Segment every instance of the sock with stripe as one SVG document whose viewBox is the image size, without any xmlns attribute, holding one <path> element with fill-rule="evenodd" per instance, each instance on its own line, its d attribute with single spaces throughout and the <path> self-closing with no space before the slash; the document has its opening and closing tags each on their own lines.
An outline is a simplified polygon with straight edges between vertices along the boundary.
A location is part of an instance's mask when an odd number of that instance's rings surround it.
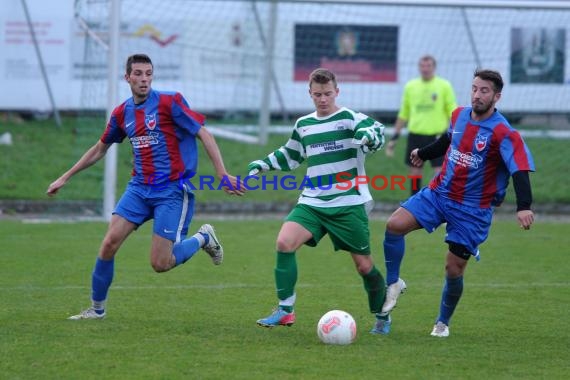
<svg viewBox="0 0 570 380">
<path fill-rule="evenodd" d="M 275 278 L 278 300 L 279 298 L 279 307 L 286 312 L 292 312 L 294 307 L 295 297 L 294 289 L 297 281 L 297 265 L 295 252 L 282 252 L 278 251 L 277 256 L 275 272 Z"/>
<path fill-rule="evenodd" d="M 175 258 L 175 266 L 181 265 L 187 261 L 202 247 L 207 243 L 206 239 L 209 239 L 209 235 L 198 232 L 189 238 L 182 241 L 178 242 L 173 245 L 173 254 Z"/>
<path fill-rule="evenodd" d="M 98 314 L 103 314 L 105 309 L 105 305 L 109 288 L 112 282 L 114 273 L 114 258 L 110 260 L 104 260 L 98 257 L 92 275 L 92 306 Z"/>
</svg>

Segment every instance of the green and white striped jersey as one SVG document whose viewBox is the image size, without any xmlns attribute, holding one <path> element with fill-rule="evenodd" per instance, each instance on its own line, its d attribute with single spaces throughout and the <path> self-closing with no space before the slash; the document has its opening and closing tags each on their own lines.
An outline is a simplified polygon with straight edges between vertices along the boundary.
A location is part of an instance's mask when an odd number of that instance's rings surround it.
<svg viewBox="0 0 570 380">
<path fill-rule="evenodd" d="M 355 176 L 365 176 L 364 162 L 365 158 L 365 153 L 354 137 L 356 132 L 362 128 L 379 127 L 374 128 L 383 140 L 381 124 L 368 116 L 343 107 L 333 114 L 326 117 L 320 117 L 314 112 L 298 119 L 290 138 L 285 145 L 276 150 L 263 159 L 254 162 L 261 166 L 263 171 L 272 170 L 290 171 L 300 166 L 303 161 L 307 161 L 307 173 L 305 178 L 309 179 L 311 185 L 304 188 L 298 202 L 316 207 L 333 207 L 357 205 L 364 204 L 368 202 L 372 203 L 372 198 L 367 185 L 355 186 Z"/>
</svg>

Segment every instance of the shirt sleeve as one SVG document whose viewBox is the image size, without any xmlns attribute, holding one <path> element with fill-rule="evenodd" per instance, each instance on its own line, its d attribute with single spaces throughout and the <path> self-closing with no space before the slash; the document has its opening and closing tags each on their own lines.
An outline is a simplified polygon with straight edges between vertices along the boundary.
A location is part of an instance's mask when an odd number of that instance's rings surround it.
<svg viewBox="0 0 570 380">
<path fill-rule="evenodd" d="M 201 114 L 190 109 L 187 101 L 180 93 L 176 93 L 173 100 L 172 107 L 172 115 L 173 119 L 177 125 L 181 128 L 186 130 L 193 135 L 197 134 L 201 127 L 205 122 L 205 116 Z"/>
<path fill-rule="evenodd" d="M 398 114 L 397 117 L 401 119 L 406 121 L 409 120 L 410 111 L 409 86 L 410 85 L 406 85 L 404 88 L 404 92 L 402 98 L 401 106 Z"/>
<path fill-rule="evenodd" d="M 505 136 L 500 145 L 500 154 L 508 170 L 511 175 L 518 171 L 535 171 L 534 161 L 530 151 L 520 135 L 518 131 L 514 130 L 506 136 Z"/>
<path fill-rule="evenodd" d="M 299 167 L 306 157 L 306 153 L 296 127 L 295 127 L 290 138 L 285 145 L 271 153 L 263 159 L 255 162 L 260 164 L 265 171 L 270 170 L 290 171 Z"/>
<path fill-rule="evenodd" d="M 119 143 L 123 141 L 126 136 L 125 130 L 123 129 L 121 125 L 123 122 L 124 118 L 120 109 L 115 109 L 112 114 L 107 124 L 106 128 L 101 137 L 100 141 L 106 144 Z"/>
<path fill-rule="evenodd" d="M 451 118 L 452 113 L 457 107 L 456 99 L 453 88 L 449 82 L 447 82 L 445 100 L 445 111 L 449 118 Z"/>
</svg>

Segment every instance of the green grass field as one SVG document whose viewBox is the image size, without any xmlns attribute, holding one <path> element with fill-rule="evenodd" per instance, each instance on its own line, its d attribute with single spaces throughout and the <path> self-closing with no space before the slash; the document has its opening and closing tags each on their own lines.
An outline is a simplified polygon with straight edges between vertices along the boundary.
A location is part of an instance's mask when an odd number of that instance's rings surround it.
<svg viewBox="0 0 570 380">
<path fill-rule="evenodd" d="M 316 249 L 302 248 L 298 254 L 299 270 L 297 324 L 291 328 L 259 329 L 254 320 L 267 314 L 275 304 L 273 278 L 274 255 L 273 248 L 280 221 L 246 221 L 220 221 L 214 223 L 225 246 L 226 258 L 222 267 L 214 267 L 205 253 L 199 254 L 183 266 L 168 273 L 156 274 L 151 270 L 148 257 L 151 226 L 146 224 L 127 241 L 117 256 L 115 280 L 110 291 L 107 319 L 100 321 L 66 321 L 66 317 L 87 306 L 90 294 L 90 275 L 98 246 L 106 227 L 101 223 L 26 224 L 6 221 L 0 223 L 2 247 L 0 255 L 0 378 L 5 379 L 334 379 L 568 379 L 570 334 L 568 265 L 565 255 L 570 244 L 567 224 L 537 223 L 530 232 L 521 231 L 514 221 L 495 221 L 489 240 L 482 247 L 482 261 L 469 265 L 464 296 L 457 310 L 448 340 L 428 336 L 438 309 L 444 262 L 443 230 L 428 236 L 422 231 L 409 235 L 402 275 L 410 288 L 393 314 L 393 330 L 389 336 L 373 336 L 367 332 L 372 324 L 361 282 L 347 254 L 333 252 L 327 238 Z M 323 346 L 316 337 L 316 323 L 322 314 L 335 307 L 351 312 L 358 324 L 358 339 L 351 346 Z M 380 263 L 383 222 L 372 222 L 374 256 Z M 205 221 L 195 220 L 192 230 Z"/>
<path fill-rule="evenodd" d="M 44 199 L 47 186 L 74 163 L 86 149 L 95 143 L 103 131 L 104 121 L 97 119 L 78 119 L 66 118 L 61 129 L 56 128 L 52 121 L 34 121 L 21 124 L 0 124 L 0 134 L 9 131 L 13 134 L 14 146 L 0 146 L 0 199 Z M 563 157 L 568 145 L 568 140 L 540 139 L 526 139 L 533 154 L 538 171 L 531 176 L 534 198 L 537 203 L 555 202 L 570 203 L 570 176 L 566 175 L 570 170 L 570 164 Z M 222 139 L 217 139 L 228 169 L 233 175 L 246 175 L 247 163 L 262 158 L 286 142 L 288 135 L 271 135 L 267 146 L 248 145 Z M 103 161 L 95 166 L 77 175 L 60 193 L 59 199 L 102 199 Z M 403 161 L 405 138 L 398 144 L 395 158 L 389 160 L 382 151 L 368 157 L 366 165 L 368 176 L 383 175 L 387 177 L 394 175 L 408 175 L 408 170 Z M 120 143 L 117 185 L 118 194 L 122 192 L 129 179 L 132 166 L 129 142 Z M 278 190 L 256 192 L 245 200 L 296 202 L 299 191 Z M 410 189 L 402 190 L 379 191 L 371 189 L 373 197 L 380 202 L 398 202 L 408 197 Z M 240 201 L 235 198 L 227 197 L 223 191 L 206 191 L 197 191 L 197 198 L 203 201 Z M 201 148 L 199 174 L 212 175 L 214 169 Z M 295 174 L 299 185 L 306 171 L 304 166 L 284 175 Z M 514 197 L 511 189 L 506 201 L 513 203 Z M 425 178 L 431 178 L 432 173 L 430 168 L 424 172 Z"/>
</svg>

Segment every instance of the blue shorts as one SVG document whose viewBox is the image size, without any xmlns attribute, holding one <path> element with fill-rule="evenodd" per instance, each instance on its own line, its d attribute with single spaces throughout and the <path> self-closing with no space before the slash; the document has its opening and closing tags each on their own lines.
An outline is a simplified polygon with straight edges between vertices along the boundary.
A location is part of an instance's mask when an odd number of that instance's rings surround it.
<svg viewBox="0 0 570 380">
<path fill-rule="evenodd" d="M 447 223 L 445 241 L 464 245 L 469 251 L 473 255 L 478 258 L 479 253 L 478 246 L 487 239 L 493 215 L 493 208 L 482 208 L 467 206 L 441 196 L 426 187 L 400 205 L 410 212 L 421 226 L 429 233 L 433 232 L 443 223 Z"/>
<path fill-rule="evenodd" d="M 153 232 L 158 235 L 174 242 L 180 241 L 186 237 L 189 225 L 193 215 L 194 207 L 194 194 L 189 190 L 180 187 L 177 181 L 170 182 L 160 186 L 135 183 L 131 181 L 127 186 L 113 213 L 118 215 L 139 226 L 146 222 L 147 220 L 154 219 Z"/>
</svg>

